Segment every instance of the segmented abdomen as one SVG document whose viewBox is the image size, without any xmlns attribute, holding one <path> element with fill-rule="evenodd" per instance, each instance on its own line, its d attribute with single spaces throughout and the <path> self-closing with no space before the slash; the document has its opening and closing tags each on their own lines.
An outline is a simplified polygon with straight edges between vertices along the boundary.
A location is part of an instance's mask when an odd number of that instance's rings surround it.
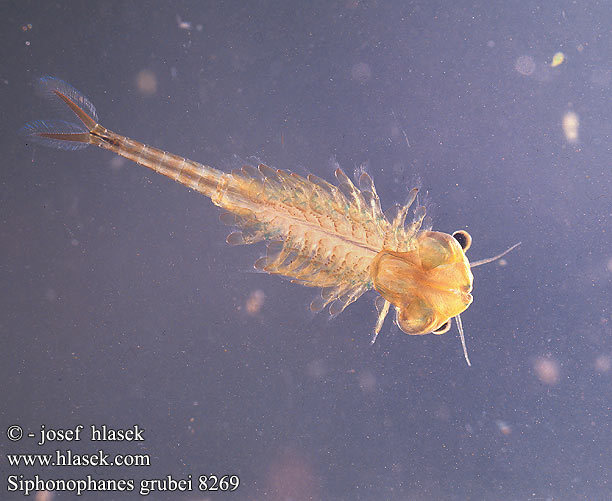
<svg viewBox="0 0 612 501">
<path fill-rule="evenodd" d="M 248 244 L 263 240 L 269 241 L 267 255 L 256 262 L 255 267 L 269 273 L 284 275 L 306 286 L 323 288 L 321 297 L 312 302 L 311 309 L 319 310 L 330 304 L 330 314 L 337 314 L 372 286 L 369 267 L 373 258 L 381 249 L 408 250 L 411 246 L 412 237 L 418 228 L 403 229 L 403 220 L 390 222 L 383 215 L 372 179 L 365 172 L 359 177 L 359 190 L 340 169 L 336 169 L 337 187 L 313 175 L 304 178 L 298 175 L 272 169 L 260 164 L 258 168 L 247 166 L 228 174 L 223 174 L 216 191 L 211 197 L 213 203 L 229 211 L 221 217 L 224 222 L 239 227 L 240 231 L 230 234 L 226 240 L 231 244 Z"/>
</svg>

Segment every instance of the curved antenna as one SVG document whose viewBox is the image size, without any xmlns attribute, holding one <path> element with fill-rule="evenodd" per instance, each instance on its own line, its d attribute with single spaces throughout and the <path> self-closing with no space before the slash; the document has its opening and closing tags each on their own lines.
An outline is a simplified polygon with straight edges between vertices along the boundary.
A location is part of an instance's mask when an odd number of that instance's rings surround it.
<svg viewBox="0 0 612 501">
<path fill-rule="evenodd" d="M 468 356 L 466 344 L 464 334 L 462 323 L 460 316 L 461 315 L 458 315 L 454 317 L 457 324 L 463 349 L 464 356 L 468 366 L 472 366 Z"/>
<path fill-rule="evenodd" d="M 489 263 L 501 258 L 502 257 L 520 245 L 521 245 L 522 242 L 518 242 L 506 250 L 499 254 L 493 257 L 484 259 L 470 263 L 470 267 L 472 268 L 485 264 Z"/>
</svg>

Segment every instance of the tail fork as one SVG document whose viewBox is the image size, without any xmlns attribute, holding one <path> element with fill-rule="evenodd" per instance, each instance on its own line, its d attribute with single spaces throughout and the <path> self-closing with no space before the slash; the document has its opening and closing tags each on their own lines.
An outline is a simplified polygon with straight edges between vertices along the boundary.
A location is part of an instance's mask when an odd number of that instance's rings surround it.
<svg viewBox="0 0 612 501">
<path fill-rule="evenodd" d="M 47 76 L 38 80 L 38 90 L 45 97 L 59 104 L 61 109 L 65 110 L 64 105 L 65 103 L 81 122 L 76 122 L 54 119 L 33 121 L 28 123 L 20 130 L 21 134 L 38 143 L 56 148 L 73 150 L 83 148 L 94 142 L 91 132 L 98 126 L 98 119 L 95 107 L 86 97 L 73 87 L 65 82 L 54 77 Z"/>
</svg>

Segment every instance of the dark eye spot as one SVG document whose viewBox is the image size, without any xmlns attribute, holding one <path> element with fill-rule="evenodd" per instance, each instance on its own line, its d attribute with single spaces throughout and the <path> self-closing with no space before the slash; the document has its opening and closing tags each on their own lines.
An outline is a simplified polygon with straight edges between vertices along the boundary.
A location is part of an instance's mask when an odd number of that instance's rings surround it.
<svg viewBox="0 0 612 501">
<path fill-rule="evenodd" d="M 453 233 L 452 235 L 457 241 L 460 245 L 464 252 L 470 248 L 472 242 L 472 238 L 469 233 L 463 230 L 460 230 Z"/>
</svg>

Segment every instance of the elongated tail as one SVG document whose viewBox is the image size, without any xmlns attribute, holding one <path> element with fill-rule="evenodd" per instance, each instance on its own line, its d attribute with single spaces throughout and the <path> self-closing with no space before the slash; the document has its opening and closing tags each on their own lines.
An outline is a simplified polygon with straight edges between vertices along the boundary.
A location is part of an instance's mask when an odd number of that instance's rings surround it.
<svg viewBox="0 0 612 501">
<path fill-rule="evenodd" d="M 413 238 L 418 231 L 424 216 L 424 208 L 416 209 L 414 222 L 403 226 L 408 205 L 391 222 L 384 216 L 372 179 L 364 172 L 359 174 L 358 187 L 338 168 L 335 172 L 338 184 L 333 185 L 315 176 L 306 177 L 261 165 L 255 168 L 249 166 L 227 173 L 146 145 L 108 130 L 99 124 L 95 108 L 89 100 L 73 87 L 57 78 L 45 77 L 38 82 L 43 94 L 70 111 L 72 121 L 54 120 L 30 122 L 21 132 L 34 141 L 48 146 L 65 149 L 78 149 L 91 144 L 106 149 L 175 180 L 211 198 L 213 203 L 229 212 L 223 220 L 241 229 L 227 238 L 229 244 L 248 244 L 264 240 L 271 242 L 266 257 L 257 262 L 256 267 L 266 272 L 285 276 L 306 286 L 323 288 L 322 295 L 310 306 L 317 311 L 329 305 L 331 314 L 337 314 L 373 286 L 369 268 L 372 260 L 384 246 L 403 252 L 414 247 Z"/>
<path fill-rule="evenodd" d="M 38 90 L 46 97 L 69 108 L 80 122 L 71 122 L 64 120 L 39 120 L 28 123 L 21 129 L 21 133 L 37 143 L 56 148 L 72 150 L 83 148 L 90 144 L 109 150 L 181 183 L 212 198 L 217 191 L 223 177 L 223 172 L 156 148 L 115 133 L 100 125 L 95 107 L 87 98 L 72 86 L 57 78 L 46 76 L 38 81 Z"/>
</svg>

